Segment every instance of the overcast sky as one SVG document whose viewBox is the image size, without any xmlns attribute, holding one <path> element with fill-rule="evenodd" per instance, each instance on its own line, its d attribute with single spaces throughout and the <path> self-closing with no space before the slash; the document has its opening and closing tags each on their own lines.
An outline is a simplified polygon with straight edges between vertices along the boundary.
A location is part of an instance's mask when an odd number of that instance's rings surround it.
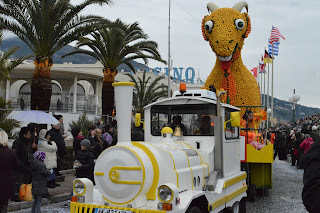
<svg viewBox="0 0 320 213">
<path fill-rule="evenodd" d="M 300 104 L 309 106 L 320 107 L 320 75 L 319 62 L 320 32 L 320 0 L 314 0 L 301 1 L 295 0 L 270 0 L 266 1 L 260 0 L 247 0 L 249 7 L 249 14 L 252 25 L 252 30 L 242 49 L 242 58 L 244 63 L 249 70 L 256 66 L 267 45 L 267 40 L 273 25 L 279 28 L 281 33 L 286 39 L 281 41 L 279 55 L 274 62 L 274 93 L 275 97 L 286 100 L 293 94 L 293 88 L 301 97 Z M 201 21 L 204 15 L 208 14 L 206 7 L 208 0 L 171 0 L 172 4 L 171 17 L 171 52 L 174 67 L 193 67 L 196 71 L 200 70 L 202 81 L 206 79 L 214 66 L 216 58 L 209 45 L 202 37 L 201 28 Z M 128 23 L 138 21 L 145 32 L 150 38 L 158 43 L 160 53 L 166 61 L 168 57 L 168 0 L 113 0 L 112 6 L 90 6 L 83 12 L 102 16 L 111 20 L 119 18 Z M 219 7 L 231 7 L 238 1 L 230 0 L 214 0 Z M 165 66 L 153 61 L 149 61 L 149 67 Z M 76 4 L 84 0 L 72 0 L 71 2 Z"/>
</svg>

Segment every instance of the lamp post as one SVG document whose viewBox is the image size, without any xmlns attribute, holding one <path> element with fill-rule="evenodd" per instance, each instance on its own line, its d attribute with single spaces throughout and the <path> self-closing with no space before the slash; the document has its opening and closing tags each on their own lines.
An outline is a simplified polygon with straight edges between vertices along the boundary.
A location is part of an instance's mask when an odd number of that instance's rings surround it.
<svg viewBox="0 0 320 213">
<path fill-rule="evenodd" d="M 269 128 L 269 124 L 270 116 L 272 111 L 269 107 L 267 110 L 267 132 Z"/>
<path fill-rule="evenodd" d="M 294 88 L 294 92 L 293 96 L 289 97 L 289 101 L 292 105 L 293 117 L 293 129 L 295 126 L 295 107 L 296 103 L 300 100 L 300 96 L 295 94 L 295 90 Z"/>
</svg>

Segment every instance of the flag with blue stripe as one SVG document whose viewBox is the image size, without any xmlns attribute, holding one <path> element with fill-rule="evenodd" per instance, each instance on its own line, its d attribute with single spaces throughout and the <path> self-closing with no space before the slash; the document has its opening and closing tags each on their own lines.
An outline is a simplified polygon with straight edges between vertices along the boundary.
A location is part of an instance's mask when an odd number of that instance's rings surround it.
<svg viewBox="0 0 320 213">
<path fill-rule="evenodd" d="M 274 56 L 278 56 L 279 52 L 279 46 L 280 42 L 275 41 L 274 43 L 273 41 L 273 54 Z M 272 45 L 269 41 L 268 51 L 269 49 L 269 54 L 272 55 Z"/>
</svg>

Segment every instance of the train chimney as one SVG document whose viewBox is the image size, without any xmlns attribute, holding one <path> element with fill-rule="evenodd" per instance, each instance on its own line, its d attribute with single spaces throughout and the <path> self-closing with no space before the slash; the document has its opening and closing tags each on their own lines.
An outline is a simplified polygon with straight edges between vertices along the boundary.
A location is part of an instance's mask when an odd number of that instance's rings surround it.
<svg viewBox="0 0 320 213">
<path fill-rule="evenodd" d="M 132 146 L 131 139 L 131 120 L 132 108 L 133 92 L 133 88 L 135 84 L 131 82 L 118 82 L 111 84 L 114 88 L 115 99 L 116 111 L 118 135 L 118 141 L 117 145 L 119 145 Z"/>
</svg>

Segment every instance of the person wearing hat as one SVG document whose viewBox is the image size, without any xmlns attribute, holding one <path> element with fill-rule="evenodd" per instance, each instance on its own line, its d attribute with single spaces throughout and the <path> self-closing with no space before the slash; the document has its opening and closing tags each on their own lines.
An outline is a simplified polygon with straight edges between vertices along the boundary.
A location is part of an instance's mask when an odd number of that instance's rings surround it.
<svg viewBox="0 0 320 213">
<path fill-rule="evenodd" d="M 81 148 L 76 157 L 76 160 L 80 162 L 80 166 L 76 169 L 76 177 L 79 178 L 87 178 L 94 182 L 93 174 L 94 166 L 94 155 L 90 150 L 91 144 L 89 140 L 88 139 L 84 139 L 80 142 Z"/>
<path fill-rule="evenodd" d="M 16 151 L 12 149 L 8 148 L 8 136 L 6 132 L 4 130 L 0 129 L 0 182 L 0 187 L 1 191 L 0 196 L 0 212 L 7 212 L 8 200 L 13 197 L 14 193 L 14 171 L 18 164 L 18 159 L 16 155 Z"/>
<path fill-rule="evenodd" d="M 317 140 L 318 140 L 319 136 L 318 130 L 317 126 L 312 126 L 312 133 L 311 131 L 310 135 L 314 142 Z"/>
<path fill-rule="evenodd" d="M 65 157 L 66 153 L 66 148 L 64 140 L 62 135 L 60 131 L 60 123 L 59 123 L 52 125 L 52 129 L 49 130 L 49 133 L 51 137 L 51 140 L 55 142 L 57 146 L 58 150 L 57 151 L 57 168 L 55 171 L 56 175 L 60 176 L 61 174 L 58 172 L 62 169 L 63 159 Z"/>
<path fill-rule="evenodd" d="M 305 154 L 309 151 L 311 146 L 314 142 L 312 138 L 311 138 L 309 134 L 307 134 L 306 133 L 305 138 L 301 144 L 300 147 L 303 151 L 303 154 Z"/>
<path fill-rule="evenodd" d="M 103 128 L 105 129 L 105 133 L 102 136 L 103 149 L 107 149 L 107 148 L 116 144 L 113 135 L 114 137 L 114 132 L 112 131 L 114 131 L 113 127 L 109 124 L 108 124 Z"/>
<path fill-rule="evenodd" d="M 56 143 L 52 141 L 50 141 L 50 137 L 51 137 L 48 131 L 44 129 L 42 129 L 39 133 L 38 151 L 42 151 L 46 153 L 46 157 L 44 161 L 45 166 L 46 164 L 47 169 L 52 169 L 52 173 L 48 178 L 48 187 L 51 188 L 56 188 L 54 187 L 59 186 L 61 185 L 56 183 L 56 178 L 54 170 L 57 168 L 57 157 L 56 153 L 58 149 Z"/>
<path fill-rule="evenodd" d="M 36 151 L 33 155 L 34 159 L 32 165 L 32 192 L 34 200 L 32 207 L 32 213 L 39 213 L 41 212 L 41 208 L 42 198 L 46 195 L 48 194 L 47 181 L 47 177 L 51 175 L 52 172 L 51 172 L 47 169 L 45 164 L 43 163 L 46 157 L 46 153 L 42 151 Z"/>
</svg>

